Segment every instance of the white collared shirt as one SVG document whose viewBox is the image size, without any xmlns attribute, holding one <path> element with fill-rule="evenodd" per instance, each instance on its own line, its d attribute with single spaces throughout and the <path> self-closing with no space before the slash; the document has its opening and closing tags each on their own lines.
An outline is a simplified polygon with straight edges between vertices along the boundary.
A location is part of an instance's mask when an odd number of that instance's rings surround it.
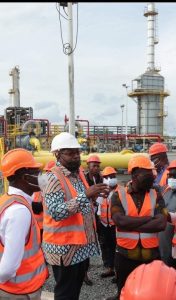
<svg viewBox="0 0 176 300">
<path fill-rule="evenodd" d="M 0 217 L 0 240 L 4 246 L 4 250 L 0 264 L 0 283 L 4 283 L 10 279 L 16 276 L 16 272 L 19 267 L 21 263 L 24 252 L 24 247 L 26 242 L 30 227 L 31 223 L 31 214 L 29 210 L 26 206 L 19 203 L 15 203 L 7 208 Z M 13 194 L 23 196 L 28 202 L 30 205 L 32 202 L 32 198 L 21 190 L 10 186 L 8 190 L 8 194 L 11 195 Z"/>
</svg>

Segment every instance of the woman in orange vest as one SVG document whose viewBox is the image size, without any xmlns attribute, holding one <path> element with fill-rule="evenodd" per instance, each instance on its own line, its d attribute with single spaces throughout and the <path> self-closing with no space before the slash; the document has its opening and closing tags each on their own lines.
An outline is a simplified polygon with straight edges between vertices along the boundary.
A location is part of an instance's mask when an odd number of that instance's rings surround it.
<svg viewBox="0 0 176 300">
<path fill-rule="evenodd" d="M 115 299 L 119 299 L 121 290 L 129 274 L 138 266 L 143 263 L 148 263 L 156 259 L 160 259 L 159 246 L 158 232 L 164 230 L 166 226 L 165 204 L 161 194 L 152 189 L 154 179 L 153 172 L 153 166 L 149 158 L 140 154 L 130 158 L 128 165 L 128 171 L 131 175 L 131 181 L 126 188 L 119 186 L 117 192 L 113 194 L 111 205 L 112 218 L 116 226 L 116 240 L 117 244 L 116 261 L 117 262 L 116 269 L 118 276 L 118 294 Z"/>
<path fill-rule="evenodd" d="M 0 203 L 0 238 L 1 242 L 0 247 L 0 300 L 17 300 L 19 299 L 24 300 L 28 299 L 41 300 L 41 288 L 48 276 L 48 272 L 41 247 L 40 232 L 33 214 L 31 205 L 33 192 L 40 190 L 37 180 L 41 165 L 35 161 L 31 153 L 24 149 L 17 148 L 9 151 L 3 156 L 1 164 L 1 170 L 4 177 L 7 177 L 9 184 L 8 194 L 4 194 L 1 198 Z"/>
</svg>

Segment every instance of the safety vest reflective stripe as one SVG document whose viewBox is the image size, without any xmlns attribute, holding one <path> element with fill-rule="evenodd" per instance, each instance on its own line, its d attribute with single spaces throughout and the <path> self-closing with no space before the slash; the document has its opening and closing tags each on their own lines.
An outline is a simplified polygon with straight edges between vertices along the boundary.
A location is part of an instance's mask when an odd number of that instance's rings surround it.
<svg viewBox="0 0 176 300">
<path fill-rule="evenodd" d="M 169 171 L 167 169 L 164 171 L 159 183 L 160 186 L 165 186 L 167 183 L 167 175 Z"/>
<path fill-rule="evenodd" d="M 114 223 L 111 217 L 111 200 L 109 200 L 105 198 L 104 198 L 101 204 L 100 203 L 100 208 L 101 212 L 100 217 L 101 222 L 107 225 L 107 224 L 112 225 L 114 225 Z"/>
<path fill-rule="evenodd" d="M 26 259 L 32 257 L 36 252 L 36 251 L 40 249 L 39 247 L 35 247 L 34 249 L 25 251 L 24 256 L 23 254 L 23 259 Z M 0 260 L 2 258 L 3 252 L 0 252 Z"/>
<path fill-rule="evenodd" d="M 37 222 L 40 229 L 43 229 L 43 213 L 42 211 L 39 215 L 35 214 L 35 218 Z"/>
<path fill-rule="evenodd" d="M 37 241 L 37 234 L 36 227 L 34 227 L 33 234 L 32 245 L 33 243 L 33 248 L 28 250 L 27 248 L 25 252 L 24 251 L 23 259 L 26 259 L 32 257 L 38 250 L 39 252 L 40 247 Z"/>
<path fill-rule="evenodd" d="M 119 185 L 119 190 L 118 188 L 120 198 L 121 200 L 122 205 L 125 211 L 126 215 L 128 215 L 128 207 L 127 203 L 125 190 L 124 187 L 120 186 Z"/>
<path fill-rule="evenodd" d="M 66 196 L 67 201 L 71 199 L 72 199 L 72 195 L 70 191 L 66 182 L 65 175 L 64 177 L 60 170 L 58 167 L 57 172 L 58 173 L 54 172 L 57 177 L 58 177 L 61 184 L 62 188 L 65 193 L 65 198 Z"/>
<path fill-rule="evenodd" d="M 25 253 L 24 251 L 23 259 L 26 259 L 32 257 L 40 248 L 38 244 L 36 244 L 37 240 L 37 233 L 35 232 L 33 236 L 33 240 L 32 242 L 34 246 L 33 248 L 28 250 L 26 249 Z M 0 252 L 0 260 L 3 254 L 3 252 Z"/>
<path fill-rule="evenodd" d="M 122 238 L 128 238 L 133 240 L 137 240 L 138 242 L 139 238 L 141 239 L 158 238 L 158 234 L 156 233 L 141 233 L 127 232 L 129 233 L 125 232 L 121 232 L 117 230 L 116 233 L 116 237 L 117 239 Z"/>
<path fill-rule="evenodd" d="M 169 202 L 170 194 L 169 192 L 168 194 L 168 191 L 172 191 L 170 187 L 168 185 L 164 185 L 161 190 L 162 196 L 164 197 L 165 203 L 168 203 Z"/>
<path fill-rule="evenodd" d="M 35 217 L 38 223 L 43 222 L 43 217 L 40 215 L 36 215 L 35 213 Z"/>
<path fill-rule="evenodd" d="M 137 233 L 130 232 L 132 233 L 128 232 L 123 232 L 117 231 L 116 233 L 116 237 L 119 238 L 129 238 L 134 240 L 138 240 L 139 238 L 139 234 Z"/>
<path fill-rule="evenodd" d="M 51 228 L 46 226 L 44 226 L 44 230 L 47 232 L 57 233 L 62 232 L 73 232 L 71 231 L 78 232 L 82 232 L 80 231 L 84 232 L 84 226 L 79 226 L 79 230 L 77 225 L 74 226 L 67 226 L 58 228 L 58 227 Z"/>
<path fill-rule="evenodd" d="M 158 238 L 158 234 L 156 233 L 140 233 L 140 238 L 144 239 L 147 238 L 145 239 L 150 238 Z"/>
<path fill-rule="evenodd" d="M 23 199 L 17 197 L 13 195 L 12 194 L 11 198 L 10 198 L 6 201 L 1 204 L 0 207 L 0 215 L 2 211 L 10 205 L 13 203 L 11 202 L 17 202 L 22 204 L 26 206 L 28 206 L 28 207 L 30 210 L 31 212 L 31 208 L 29 208 L 29 206 L 27 202 L 25 203 L 27 204 L 24 204 L 24 200 L 21 200 Z"/>
<path fill-rule="evenodd" d="M 154 212 L 156 204 L 156 194 L 155 190 L 151 189 L 150 190 L 149 195 L 150 197 L 149 198 L 151 202 L 151 207 L 150 216 L 153 217 L 154 216 Z"/>
<path fill-rule="evenodd" d="M 33 292 L 40 288 L 48 277 L 48 270 L 46 266 L 43 253 L 40 247 L 40 233 L 36 222 L 33 215 L 31 206 L 28 203 L 22 196 L 16 196 L 14 195 L 10 196 L 6 194 L 1 197 L 0 204 L 0 216 L 4 210 L 14 203 L 20 203 L 24 205 L 28 208 L 31 213 L 31 223 L 29 235 L 29 238 L 24 248 L 24 254 L 20 265 L 16 272 L 16 276 L 5 283 L 0 284 L 0 289 L 9 293 L 16 294 L 28 294 Z M 4 246 L 0 243 L 0 258 L 2 257 L 4 250 Z"/>
<path fill-rule="evenodd" d="M 34 271 L 24 275 L 25 274 L 21 275 L 17 275 L 19 276 L 14 279 L 11 279 L 10 282 L 13 283 L 22 283 L 26 281 L 28 281 L 35 276 L 38 275 L 44 271 L 46 267 L 45 263 L 44 263 Z"/>
<path fill-rule="evenodd" d="M 156 198 L 157 198 L 155 190 L 151 189 L 149 193 L 146 193 L 142 207 L 140 211 L 140 213 L 138 213 L 137 209 L 131 196 L 128 192 L 127 194 L 127 188 L 119 187 L 118 190 L 120 199 L 125 212 L 125 215 L 137 217 L 138 216 L 149 216 L 153 217 L 154 216 L 154 212 L 156 205 Z M 117 244 L 122 247 L 129 249 L 131 249 L 135 248 L 140 238 L 143 247 L 146 248 L 151 248 L 158 247 L 158 233 L 151 233 L 129 232 L 125 231 L 127 232 L 122 231 L 117 228 L 116 229 L 116 236 Z"/>
</svg>

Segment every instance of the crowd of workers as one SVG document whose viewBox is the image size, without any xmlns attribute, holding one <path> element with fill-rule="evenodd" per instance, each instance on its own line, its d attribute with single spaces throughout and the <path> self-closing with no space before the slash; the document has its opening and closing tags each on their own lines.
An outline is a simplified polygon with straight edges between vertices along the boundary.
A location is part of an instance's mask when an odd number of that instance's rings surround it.
<svg viewBox="0 0 176 300">
<path fill-rule="evenodd" d="M 88 170 L 84 171 L 81 166 L 80 151 L 80 146 L 76 138 L 71 134 L 64 132 L 54 137 L 51 144 L 51 151 L 57 160 L 48 162 L 41 174 L 41 164 L 37 163 L 30 152 L 21 148 L 10 150 L 2 157 L 1 166 L 1 172 L 7 179 L 9 184 L 8 192 L 0 198 L 0 300 L 41 300 L 41 293 L 42 287 L 49 276 L 48 265 L 51 265 L 55 281 L 54 294 L 54 300 L 78 300 L 83 282 L 91 286 L 95 284 L 88 276 L 90 258 L 101 254 L 105 271 L 99 275 L 103 278 L 112 276 L 112 282 L 117 285 L 117 294 L 107 299 L 134 300 L 156 299 L 167 300 L 176 300 L 176 159 L 169 163 L 167 155 L 167 147 L 161 143 L 155 143 L 150 147 L 148 156 L 141 154 L 133 155 L 128 164 L 128 172 L 131 176 L 131 180 L 124 186 L 117 181 L 117 170 L 108 165 L 101 173 L 100 168 L 101 161 L 98 155 L 91 154 L 87 161 Z"/>
</svg>

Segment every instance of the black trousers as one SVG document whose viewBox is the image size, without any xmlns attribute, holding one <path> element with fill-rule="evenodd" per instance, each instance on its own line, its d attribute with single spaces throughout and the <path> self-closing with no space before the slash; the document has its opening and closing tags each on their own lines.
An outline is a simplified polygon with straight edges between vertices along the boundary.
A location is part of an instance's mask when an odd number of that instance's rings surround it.
<svg viewBox="0 0 176 300">
<path fill-rule="evenodd" d="M 117 278 L 118 278 L 117 282 L 118 290 L 118 294 L 120 295 L 122 289 L 129 274 L 137 267 L 144 263 L 145 262 L 129 259 L 118 252 L 116 252 L 115 255 L 115 269 L 117 273 Z M 154 260 L 150 260 L 146 262 L 145 263 L 145 264 L 150 263 Z M 159 257 L 155 259 L 160 259 L 160 257 Z"/>
<path fill-rule="evenodd" d="M 99 241 L 101 249 L 102 255 L 102 259 L 105 267 L 114 268 L 115 249 L 116 247 L 116 240 L 115 225 L 110 227 L 111 226 L 106 227 L 101 224 L 103 223 L 100 223 L 99 226 Z"/>
<path fill-rule="evenodd" d="M 90 258 L 88 258 L 85 262 L 85 272 L 88 272 L 90 265 Z"/>
<path fill-rule="evenodd" d="M 54 290 L 54 300 L 78 300 L 79 298 L 80 291 L 83 283 L 86 268 L 87 260 L 86 260 L 82 262 L 74 265 L 69 266 L 65 266 L 61 265 L 61 266 L 54 265 L 52 266 L 54 278 L 55 278 L 56 284 Z"/>
</svg>

